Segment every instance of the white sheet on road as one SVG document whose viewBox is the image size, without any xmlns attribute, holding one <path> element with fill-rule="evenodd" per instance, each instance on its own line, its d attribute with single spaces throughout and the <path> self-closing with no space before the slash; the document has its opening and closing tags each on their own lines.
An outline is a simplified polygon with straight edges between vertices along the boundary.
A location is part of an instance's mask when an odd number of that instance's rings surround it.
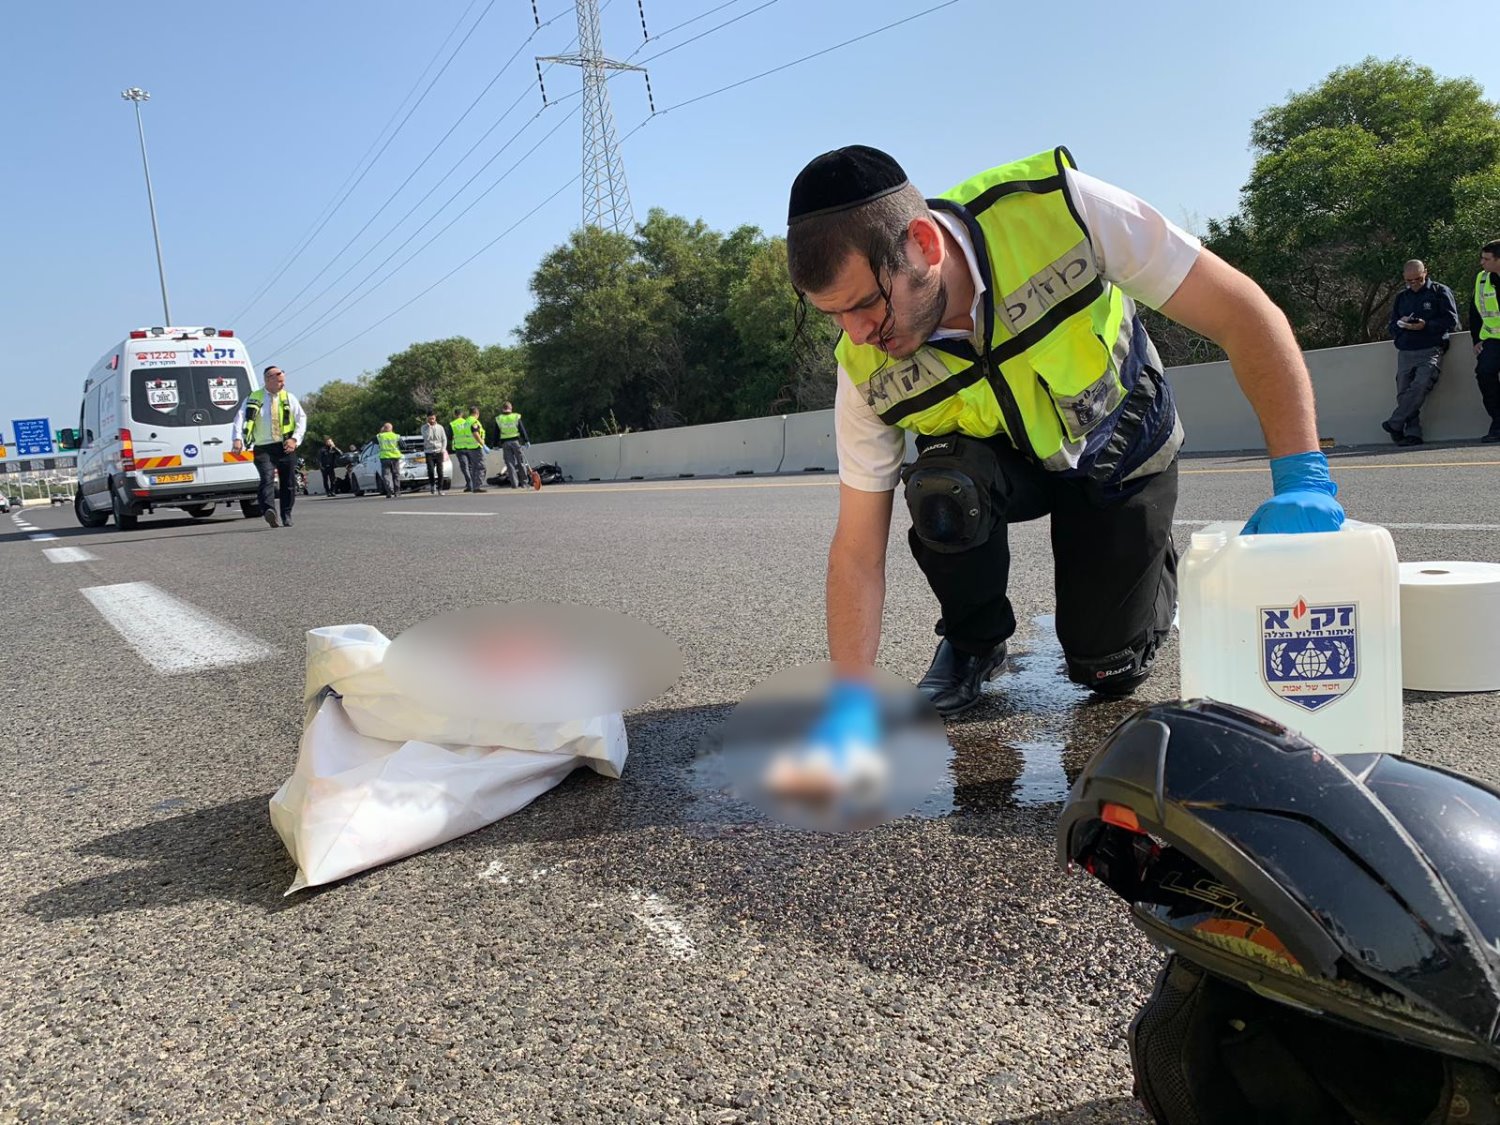
<svg viewBox="0 0 1500 1125">
<path fill-rule="evenodd" d="M 297 865 L 297 875 L 287 893 L 331 882 L 454 839 L 521 809 L 583 764 L 612 779 L 619 777 L 628 751 L 623 718 L 619 713 L 561 724 L 517 724 L 496 717 L 459 723 L 432 712 L 385 678 L 380 662 L 389 640 L 369 625 L 347 625 L 309 631 L 306 722 L 294 773 L 270 800 L 271 822 Z M 487 736 L 480 740 L 450 739 L 454 734 Z"/>
</svg>

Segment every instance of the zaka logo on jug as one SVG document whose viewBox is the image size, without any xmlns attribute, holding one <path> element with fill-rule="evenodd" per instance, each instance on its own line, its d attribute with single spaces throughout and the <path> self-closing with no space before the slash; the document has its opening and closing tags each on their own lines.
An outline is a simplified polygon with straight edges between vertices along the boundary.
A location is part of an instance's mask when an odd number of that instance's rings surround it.
<svg viewBox="0 0 1500 1125">
<path fill-rule="evenodd" d="M 1358 632 L 1357 604 L 1310 605 L 1302 597 L 1293 605 L 1285 607 L 1261 607 L 1262 675 L 1270 692 L 1309 711 L 1316 711 L 1347 693 L 1353 686 L 1358 676 L 1357 642 Z"/>
</svg>

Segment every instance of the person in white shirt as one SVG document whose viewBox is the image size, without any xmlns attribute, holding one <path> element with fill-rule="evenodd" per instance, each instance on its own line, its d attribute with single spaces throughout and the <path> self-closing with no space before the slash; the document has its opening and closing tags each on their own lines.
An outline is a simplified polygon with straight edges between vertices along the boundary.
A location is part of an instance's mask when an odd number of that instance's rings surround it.
<svg viewBox="0 0 1500 1125">
<path fill-rule="evenodd" d="M 867 675 L 878 654 L 885 589 L 885 562 L 895 486 L 902 481 L 913 518 L 910 546 L 938 600 L 940 644 L 919 689 L 945 717 L 976 704 L 985 681 L 1002 672 L 1015 622 L 1008 596 L 1008 524 L 1050 515 L 1057 591 L 1056 623 L 1070 679 L 1108 696 L 1127 694 L 1145 679 L 1173 620 L 1176 592 L 1172 521 L 1176 498 L 1176 459 L 1184 437 L 1161 362 L 1135 310 L 1142 303 L 1220 343 L 1263 425 L 1276 493 L 1256 511 L 1245 531 L 1336 531 L 1344 517 L 1318 441 L 1310 379 L 1286 318 L 1257 286 L 1137 197 L 1078 171 L 1062 147 L 982 172 L 935 199 L 924 199 L 893 157 L 859 144 L 821 155 L 804 167 L 790 190 L 788 242 L 789 276 L 803 306 L 829 315 L 841 330 L 835 412 L 841 502 L 826 575 L 829 656 L 840 673 L 812 742 L 825 750 L 868 739 L 879 704 Z M 906 433 L 916 433 L 917 461 L 903 469 Z"/>
<path fill-rule="evenodd" d="M 252 392 L 241 404 L 235 418 L 233 450 L 239 452 L 248 446 L 253 449 L 255 465 L 260 476 L 259 501 L 266 522 L 273 528 L 292 525 L 291 517 L 296 493 L 296 451 L 305 433 L 307 422 L 306 414 L 296 396 L 285 389 L 285 374 L 277 365 L 265 367 L 263 375 L 264 388 Z M 278 478 L 274 490 L 276 503 L 273 507 L 273 478 Z"/>
<path fill-rule="evenodd" d="M 429 413 L 421 431 L 427 470 L 430 494 L 437 494 L 444 488 L 443 465 L 447 447 L 447 432 L 445 427 L 439 423 L 437 413 Z"/>
</svg>

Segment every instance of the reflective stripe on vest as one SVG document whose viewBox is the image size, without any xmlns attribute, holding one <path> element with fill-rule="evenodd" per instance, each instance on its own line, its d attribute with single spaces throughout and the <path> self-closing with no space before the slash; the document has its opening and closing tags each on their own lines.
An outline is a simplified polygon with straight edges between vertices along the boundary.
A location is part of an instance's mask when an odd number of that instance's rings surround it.
<svg viewBox="0 0 1500 1125">
<path fill-rule="evenodd" d="M 1477 340 L 1500 339 L 1500 296 L 1492 279 L 1492 274 L 1487 271 L 1480 271 L 1476 279 L 1475 288 L 1475 304 L 1481 320 L 1477 336 Z"/>
<path fill-rule="evenodd" d="M 966 339 L 929 341 L 911 358 L 896 361 L 872 345 L 857 345 L 842 335 L 835 350 L 841 365 L 884 422 L 923 434 L 963 433 L 983 439 L 1005 433 L 1017 448 L 1054 472 L 1078 466 L 1089 433 L 1121 405 L 1126 393 L 1120 376 L 1131 350 L 1135 303 L 1098 274 L 1087 232 L 1068 193 L 1063 169 L 1077 166 L 1062 147 L 980 173 L 928 203 L 958 218 L 968 230 L 986 289 L 982 301 L 981 347 Z"/>
<path fill-rule="evenodd" d="M 497 415 L 496 419 L 498 428 L 498 433 L 501 440 L 513 440 L 519 437 L 519 423 L 522 415 L 516 411 L 511 413 Z"/>
<path fill-rule="evenodd" d="M 473 420 L 465 417 L 455 418 L 451 424 L 453 435 L 452 449 L 459 450 L 477 448 L 479 444 L 472 432 Z"/>
<path fill-rule="evenodd" d="M 379 459 L 399 459 L 402 455 L 399 443 L 399 436 L 393 432 L 383 431 L 377 434 L 377 440 L 379 444 Z"/>
<path fill-rule="evenodd" d="M 261 388 L 251 392 L 247 399 L 244 427 L 242 435 L 243 443 L 248 447 L 256 444 L 254 438 L 265 400 L 265 390 Z M 288 394 L 284 389 L 277 393 L 277 404 L 280 417 L 280 431 L 282 440 L 292 437 L 295 430 L 295 421 Z M 277 439 L 273 433 L 268 433 L 266 444 Z"/>
</svg>

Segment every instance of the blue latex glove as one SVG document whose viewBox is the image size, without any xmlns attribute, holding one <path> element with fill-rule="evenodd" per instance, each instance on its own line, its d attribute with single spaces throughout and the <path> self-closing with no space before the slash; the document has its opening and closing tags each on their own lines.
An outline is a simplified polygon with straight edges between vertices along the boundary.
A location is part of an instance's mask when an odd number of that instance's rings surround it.
<svg viewBox="0 0 1500 1125">
<path fill-rule="evenodd" d="M 836 680 L 831 688 L 823 714 L 810 732 L 809 741 L 812 747 L 827 750 L 835 765 L 841 766 L 846 762 L 849 749 L 857 745 L 873 748 L 879 745 L 881 738 L 878 698 L 874 689 L 868 683 L 852 680 Z"/>
<path fill-rule="evenodd" d="M 1345 519 L 1344 510 L 1335 498 L 1339 487 L 1331 478 L 1326 457 L 1319 450 L 1271 459 L 1274 496 L 1260 506 L 1243 528 L 1242 534 L 1262 534 L 1328 532 L 1339 530 Z"/>
</svg>

